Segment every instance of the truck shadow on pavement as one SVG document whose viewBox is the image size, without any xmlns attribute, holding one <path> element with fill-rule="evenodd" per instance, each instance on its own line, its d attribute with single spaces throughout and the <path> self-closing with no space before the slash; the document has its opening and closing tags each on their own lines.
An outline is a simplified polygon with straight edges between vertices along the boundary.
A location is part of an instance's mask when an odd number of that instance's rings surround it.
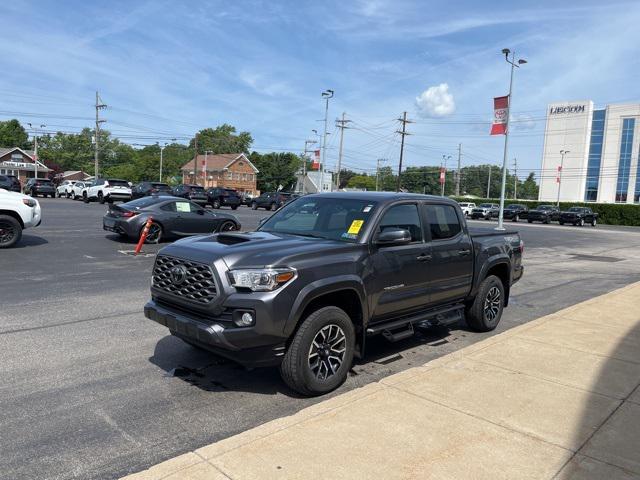
<svg viewBox="0 0 640 480">
<path fill-rule="evenodd" d="M 165 377 L 177 378 L 208 392 L 237 391 L 270 395 L 281 394 L 294 398 L 302 398 L 299 394 L 289 389 L 282 380 L 277 367 L 248 369 L 232 361 L 189 345 L 176 337 L 167 335 L 157 343 L 153 355 L 148 360 L 166 372 Z M 417 330 L 414 336 L 393 344 L 380 337 L 375 337 L 367 340 L 367 353 L 363 359 L 355 359 L 350 372 L 350 377 L 359 376 L 364 377 L 358 384 L 376 381 L 392 372 L 399 371 L 417 364 L 411 360 L 416 348 L 426 345 L 438 346 L 449 343 L 447 339 L 450 335 L 450 329 L 443 327 L 436 327 L 426 330 Z M 442 354 L 435 348 L 422 353 L 434 358 Z"/>
</svg>

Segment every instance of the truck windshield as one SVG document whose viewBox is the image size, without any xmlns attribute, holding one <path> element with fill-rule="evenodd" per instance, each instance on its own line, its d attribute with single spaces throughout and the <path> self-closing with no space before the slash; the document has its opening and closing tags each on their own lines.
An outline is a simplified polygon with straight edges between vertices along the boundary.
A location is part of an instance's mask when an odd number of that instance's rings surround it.
<svg viewBox="0 0 640 480">
<path fill-rule="evenodd" d="M 356 242 L 361 234 L 376 206 L 376 202 L 368 200 L 319 197 L 302 197 L 288 204 L 267 220 L 258 230 L 266 232 L 289 234 L 349 242 Z"/>
</svg>

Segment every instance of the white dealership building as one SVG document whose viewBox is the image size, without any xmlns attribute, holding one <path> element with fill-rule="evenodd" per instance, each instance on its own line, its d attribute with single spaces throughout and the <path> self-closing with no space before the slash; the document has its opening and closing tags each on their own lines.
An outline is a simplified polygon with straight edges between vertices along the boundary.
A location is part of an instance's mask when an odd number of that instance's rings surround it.
<svg viewBox="0 0 640 480">
<path fill-rule="evenodd" d="M 640 164 L 638 160 L 640 148 L 640 104 L 614 104 L 595 109 L 592 100 L 551 103 L 547 110 L 539 194 L 539 200 L 551 203 L 558 199 L 563 202 L 640 203 Z"/>
</svg>

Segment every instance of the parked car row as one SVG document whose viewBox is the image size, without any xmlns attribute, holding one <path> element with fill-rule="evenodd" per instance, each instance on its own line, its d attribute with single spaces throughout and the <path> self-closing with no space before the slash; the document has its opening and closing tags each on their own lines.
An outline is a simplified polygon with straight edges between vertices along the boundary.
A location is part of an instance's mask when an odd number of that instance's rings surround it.
<svg viewBox="0 0 640 480">
<path fill-rule="evenodd" d="M 581 226 L 588 224 L 595 227 L 598 221 L 598 214 L 587 207 L 574 206 L 565 211 L 561 211 L 558 207 L 551 205 L 540 205 L 534 209 L 529 210 L 527 206 L 522 204 L 511 204 L 504 207 L 503 218 L 515 222 L 526 219 L 528 223 L 539 222 L 547 224 L 557 221 L 560 225 L 569 224 Z M 481 219 L 489 220 L 499 218 L 499 205 L 492 203 L 484 203 L 477 206 L 473 203 L 461 203 L 460 206 L 466 216 L 474 220 Z"/>
</svg>

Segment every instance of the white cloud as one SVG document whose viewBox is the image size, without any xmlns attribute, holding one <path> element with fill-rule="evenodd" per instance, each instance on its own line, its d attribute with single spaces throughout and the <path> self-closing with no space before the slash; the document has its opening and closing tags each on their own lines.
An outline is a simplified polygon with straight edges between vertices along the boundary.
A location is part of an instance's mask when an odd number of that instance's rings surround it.
<svg viewBox="0 0 640 480">
<path fill-rule="evenodd" d="M 444 117 L 455 113 L 455 102 L 453 96 L 449 91 L 449 87 L 447 83 L 442 83 L 438 85 L 430 87 L 419 95 L 416 99 L 416 105 L 418 109 L 418 113 L 423 117 L 434 118 Z"/>
</svg>

